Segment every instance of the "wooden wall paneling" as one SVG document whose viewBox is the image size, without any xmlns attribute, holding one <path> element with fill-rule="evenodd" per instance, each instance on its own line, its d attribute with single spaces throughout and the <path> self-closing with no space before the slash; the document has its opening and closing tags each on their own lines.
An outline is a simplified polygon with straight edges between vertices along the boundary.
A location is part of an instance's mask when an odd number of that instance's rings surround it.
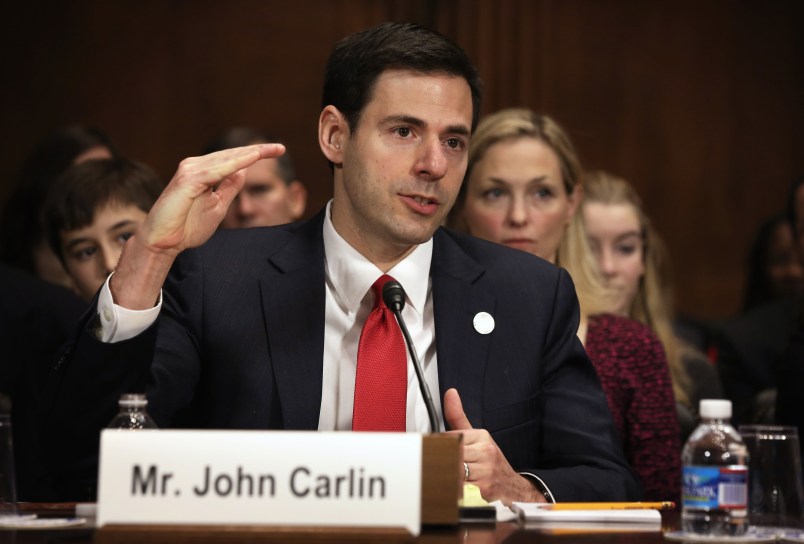
<svg viewBox="0 0 804 544">
<path fill-rule="evenodd" d="M 804 172 L 804 33 L 804 1 L 733 0 L 640 2 L 635 0 L 301 0 L 240 0 L 226 4 L 211 0 L 118 1 L 76 0 L 69 2 L 16 2 L 6 7 L 7 30 L 0 38 L 0 67 L 7 76 L 0 88 L 0 117 L 6 137 L 0 149 L 0 203 L 4 202 L 24 157 L 43 134 L 58 125 L 84 121 L 105 129 L 128 155 L 150 164 L 167 180 L 181 158 L 198 152 L 203 144 L 222 129 L 237 124 L 255 125 L 284 138 L 296 160 L 300 177 L 310 188 L 309 214 L 320 208 L 331 195 L 331 176 L 315 140 L 324 62 L 334 42 L 347 34 L 383 20 L 411 20 L 435 27 L 459 43 L 473 57 L 486 86 L 484 113 L 504 107 L 525 106 L 552 115 L 569 130 L 587 167 L 607 169 L 634 182 L 673 254 L 681 310 L 702 317 L 724 317 L 736 311 L 742 286 L 744 254 L 759 222 L 782 205 L 788 182 Z"/>
<path fill-rule="evenodd" d="M 3 122 L 11 138 L 0 152 L 0 204 L 4 200 L 26 155 L 44 134 L 58 125 L 80 122 L 97 125 L 112 136 L 124 153 L 151 165 L 167 181 L 182 158 L 199 153 L 205 143 L 224 129 L 238 124 L 258 127 L 284 139 L 293 154 L 300 179 L 308 185 L 310 196 L 308 215 L 321 208 L 331 194 L 331 175 L 317 145 L 316 131 L 324 64 L 333 44 L 347 34 L 385 20 L 415 20 L 428 16 L 428 3 L 421 1 L 343 0 L 312 0 L 289 3 L 277 0 L 241 0 L 226 5 L 213 0 L 182 1 L 110 2 L 78 0 L 64 4 L 16 3 L 9 8 L 9 20 L 15 23 L 5 37 L 2 58 L 4 72 L 17 75 L 2 91 Z"/>
<path fill-rule="evenodd" d="M 678 306 L 684 313 L 706 317 L 727 317 L 738 310 L 743 280 L 745 254 L 758 223 L 781 205 L 788 180 L 802 169 L 801 151 L 802 39 L 795 29 L 802 21 L 802 3 L 714 2 L 556 1 L 455 2 L 439 2 L 437 25 L 474 56 L 486 86 L 485 112 L 522 104 L 553 116 L 570 132 L 588 168 L 604 168 L 633 182 L 670 249 L 676 278 Z"/>
</svg>

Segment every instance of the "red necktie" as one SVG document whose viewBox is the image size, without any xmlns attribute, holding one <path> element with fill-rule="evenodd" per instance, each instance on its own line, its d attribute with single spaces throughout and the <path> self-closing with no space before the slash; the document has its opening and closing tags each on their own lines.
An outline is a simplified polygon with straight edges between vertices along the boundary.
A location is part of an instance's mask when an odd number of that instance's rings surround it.
<svg viewBox="0 0 804 544">
<path fill-rule="evenodd" d="M 382 288 L 386 282 L 393 280 L 389 275 L 383 275 L 371 286 L 375 296 L 374 307 L 364 325 L 359 342 L 357 362 L 352 429 L 356 431 L 406 431 L 407 364 L 407 352 L 402 334 L 394 315 L 382 300 Z"/>
</svg>

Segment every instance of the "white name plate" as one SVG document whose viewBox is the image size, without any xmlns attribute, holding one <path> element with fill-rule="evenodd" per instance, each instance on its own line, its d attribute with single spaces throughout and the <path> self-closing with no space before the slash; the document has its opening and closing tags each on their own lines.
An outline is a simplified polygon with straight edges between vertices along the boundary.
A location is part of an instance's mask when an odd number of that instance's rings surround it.
<svg viewBox="0 0 804 544">
<path fill-rule="evenodd" d="M 420 530 L 422 451 L 422 435 L 414 433 L 295 432 L 289 431 L 216 431 L 172 430 L 133 431 L 103 430 L 101 437 L 97 526 L 108 524 L 257 525 L 404 528 L 416 536 Z"/>
</svg>

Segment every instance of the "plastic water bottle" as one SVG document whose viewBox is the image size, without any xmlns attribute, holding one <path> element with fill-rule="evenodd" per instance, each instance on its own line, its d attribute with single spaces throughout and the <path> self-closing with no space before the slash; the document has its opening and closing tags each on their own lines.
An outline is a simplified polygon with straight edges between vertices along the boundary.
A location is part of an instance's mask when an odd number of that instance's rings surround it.
<svg viewBox="0 0 804 544">
<path fill-rule="evenodd" d="M 701 400 L 699 412 L 702 418 L 700 425 L 693 431 L 683 449 L 682 456 L 683 469 L 682 492 L 682 528 L 684 532 L 714 536 L 729 536 L 744 535 L 747 529 L 748 469 L 748 456 L 747 449 L 740 436 L 731 424 L 732 406 L 729 400 Z"/>
<path fill-rule="evenodd" d="M 119 412 L 106 428 L 111 429 L 130 430 L 153 429 L 158 428 L 151 416 L 147 413 L 146 408 L 148 402 L 144 394 L 122 394 L 118 402 L 119 406 Z"/>
</svg>

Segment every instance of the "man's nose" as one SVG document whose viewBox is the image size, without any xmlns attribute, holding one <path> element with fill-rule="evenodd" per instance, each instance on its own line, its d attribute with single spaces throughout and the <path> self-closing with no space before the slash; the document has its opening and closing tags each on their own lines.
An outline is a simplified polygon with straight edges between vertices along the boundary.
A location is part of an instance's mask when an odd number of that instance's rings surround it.
<svg viewBox="0 0 804 544">
<path fill-rule="evenodd" d="M 420 146 L 416 169 L 418 175 L 427 179 L 435 181 L 444 177 L 447 172 L 448 164 L 443 144 L 439 139 L 434 137 L 423 142 Z"/>
</svg>

